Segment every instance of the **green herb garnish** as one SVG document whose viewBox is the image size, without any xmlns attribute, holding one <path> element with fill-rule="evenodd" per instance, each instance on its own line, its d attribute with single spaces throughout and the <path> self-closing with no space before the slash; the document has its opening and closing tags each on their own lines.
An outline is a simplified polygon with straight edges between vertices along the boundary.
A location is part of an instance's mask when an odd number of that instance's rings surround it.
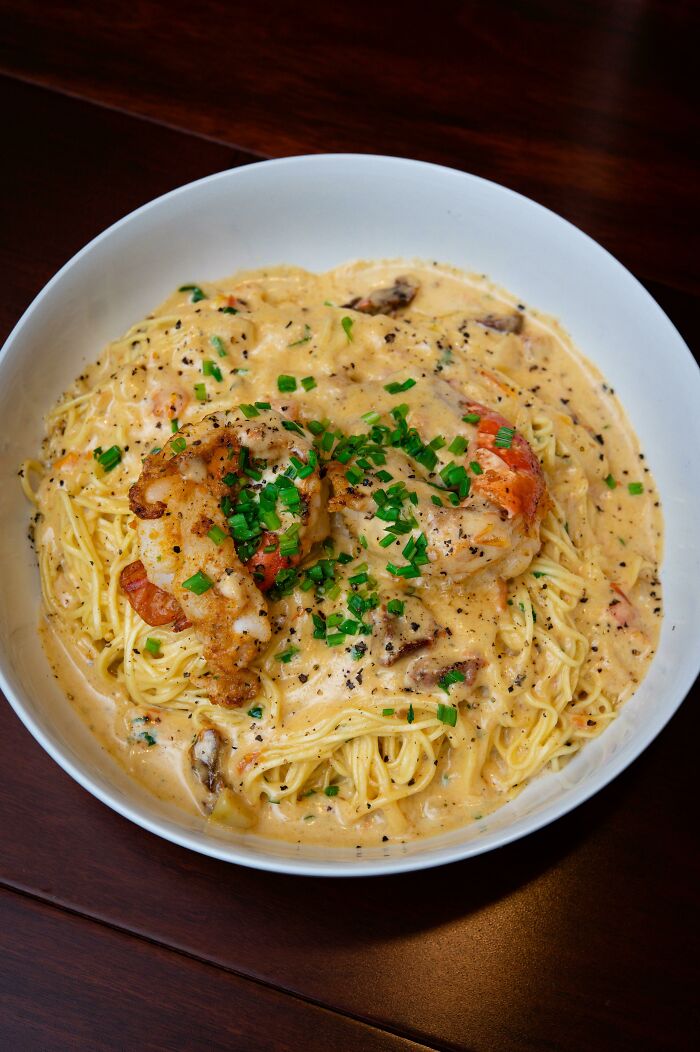
<svg viewBox="0 0 700 1052">
<path fill-rule="evenodd" d="M 203 375 L 211 376 L 218 382 L 222 382 L 222 374 L 220 368 L 212 360 L 207 359 L 203 361 L 202 370 Z"/>
<path fill-rule="evenodd" d="M 456 727 L 457 717 L 457 709 L 453 706 L 439 703 L 437 707 L 437 719 L 441 722 L 452 727 Z"/>
<path fill-rule="evenodd" d="M 304 330 L 304 336 L 300 339 L 287 345 L 289 348 L 294 347 L 302 345 L 311 340 L 312 333 L 309 325 L 305 323 Z"/>
<path fill-rule="evenodd" d="M 108 449 L 99 453 L 96 459 L 105 472 L 109 472 L 115 468 L 122 460 L 122 451 L 118 446 L 114 445 Z"/>
<path fill-rule="evenodd" d="M 290 662 L 295 655 L 300 651 L 300 647 L 293 645 L 289 645 L 289 646 L 275 655 L 276 660 L 286 664 Z"/>
<path fill-rule="evenodd" d="M 496 448 L 500 448 L 507 449 L 511 448 L 512 443 L 515 432 L 515 429 L 508 426 L 503 425 L 498 428 L 495 438 L 494 444 Z"/>
<path fill-rule="evenodd" d="M 205 294 L 199 286 L 193 285 L 184 285 L 178 288 L 178 292 L 191 292 L 190 302 L 195 303 L 207 298 Z"/>
<path fill-rule="evenodd" d="M 251 419 L 260 415 L 259 412 L 253 404 L 239 404 L 239 409 L 247 419 Z"/>
<path fill-rule="evenodd" d="M 227 536 L 226 532 L 222 528 L 217 525 L 213 525 L 206 535 L 218 546 L 221 545 Z"/>
<path fill-rule="evenodd" d="M 465 674 L 457 669 L 450 669 L 438 682 L 438 686 L 447 693 L 449 694 L 450 685 L 460 682 L 464 682 L 466 678 Z"/>
<path fill-rule="evenodd" d="M 393 394 L 400 393 L 408 390 L 417 384 L 415 379 L 410 378 L 401 383 L 395 381 L 383 386 L 388 393 Z"/>
<path fill-rule="evenodd" d="M 192 592 L 197 595 L 202 595 L 213 586 L 213 582 L 201 571 L 199 571 L 183 583 L 182 587 Z"/>
</svg>

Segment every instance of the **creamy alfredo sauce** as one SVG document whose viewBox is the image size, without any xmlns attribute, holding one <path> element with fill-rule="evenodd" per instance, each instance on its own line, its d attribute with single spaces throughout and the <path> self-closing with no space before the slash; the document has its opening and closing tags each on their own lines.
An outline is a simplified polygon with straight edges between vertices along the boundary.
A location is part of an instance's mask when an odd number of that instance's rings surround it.
<svg viewBox="0 0 700 1052">
<path fill-rule="evenodd" d="M 361 415 L 374 411 L 385 420 L 399 403 L 409 406 L 407 418 L 425 440 L 473 436 L 456 393 L 497 410 L 524 435 L 531 435 L 533 413 L 545 417 L 554 435 L 545 469 L 546 486 L 564 514 L 566 532 L 577 548 L 584 585 L 569 615 L 572 628 L 585 642 L 579 682 L 597 683 L 614 709 L 632 694 L 645 673 L 657 643 L 661 611 L 658 565 L 661 547 L 661 515 L 654 483 L 620 403 L 594 367 L 581 357 L 557 322 L 520 303 L 482 278 L 432 263 L 354 263 L 319 277 L 291 267 L 262 270 L 203 286 L 200 300 L 190 290 L 177 292 L 152 315 L 149 330 L 136 328 L 87 370 L 67 397 L 95 390 L 95 408 L 83 450 L 68 450 L 60 428 L 49 435 L 45 459 L 53 466 L 39 488 L 38 548 L 59 544 L 54 510 L 59 487 L 75 493 L 93 467 L 92 449 L 112 446 L 118 421 L 123 461 L 107 478 L 110 493 L 121 500 L 139 473 L 143 455 L 170 437 L 169 418 L 177 415 L 180 427 L 212 411 L 265 400 L 294 421 L 325 420 L 349 435 L 366 428 Z M 269 604 L 274 636 L 261 664 L 281 694 L 281 723 L 275 732 L 265 725 L 265 713 L 239 721 L 221 765 L 227 781 L 238 793 L 244 772 L 279 734 L 303 733 L 329 714 L 379 696 L 400 696 L 390 718 L 406 720 L 410 705 L 418 703 L 422 687 L 408 674 L 420 659 L 439 669 L 473 657 L 480 662 L 475 677 L 453 683 L 442 694 L 446 705 L 461 707 L 459 735 L 442 743 L 428 787 L 390 807 L 359 815 L 341 776 L 336 796 L 320 790 L 274 800 L 264 793 L 245 804 L 251 834 L 334 844 L 372 844 L 434 834 L 479 817 L 506 801 L 537 768 L 536 764 L 521 778 L 491 748 L 495 726 L 517 728 L 524 705 L 519 693 L 527 686 L 513 633 L 503 629 L 503 619 L 517 614 L 518 584 L 487 573 L 456 583 L 450 579 L 397 581 L 386 569 L 387 561 L 403 563 L 404 538 L 388 549 L 362 547 L 340 514 L 330 517 L 334 552 L 350 552 L 353 561 L 336 568 L 343 590 L 335 603 L 299 589 Z M 155 795 L 206 815 L 212 799 L 192 770 L 189 748 L 199 725 L 193 712 L 133 704 L 120 678 L 107 682 L 95 669 L 103 645 L 53 611 L 43 621 L 42 634 L 55 674 L 106 749 Z M 391 665 L 382 664 L 387 637 L 348 636 L 341 646 L 314 637 L 313 613 L 328 615 L 343 608 L 348 579 L 363 564 L 381 600 L 410 600 L 413 590 L 437 633 L 431 646 L 407 653 Z M 369 316 L 341 306 L 406 274 L 420 287 L 412 303 L 392 316 Z M 578 690 L 557 720 L 561 740 L 553 766 L 606 724 L 584 708 L 590 689 Z M 206 376 L 206 406 L 194 393 L 203 381 L 202 360 L 212 358 L 212 338 L 222 340 L 227 354 L 217 359 L 223 379 Z M 69 573 L 56 573 L 57 599 L 69 608 L 75 591 Z M 527 578 L 532 592 L 553 586 L 544 572 Z M 298 379 L 294 392 L 279 391 L 280 373 Z M 517 316 L 519 331 L 501 331 L 502 319 Z M 385 389 L 409 378 L 416 384 L 396 394 Z M 287 662 L 274 659 L 291 647 L 294 652 Z M 69 454 L 85 456 L 76 469 Z M 537 644 L 533 663 L 547 647 Z M 309 391 L 300 382 L 313 376 Z"/>
</svg>

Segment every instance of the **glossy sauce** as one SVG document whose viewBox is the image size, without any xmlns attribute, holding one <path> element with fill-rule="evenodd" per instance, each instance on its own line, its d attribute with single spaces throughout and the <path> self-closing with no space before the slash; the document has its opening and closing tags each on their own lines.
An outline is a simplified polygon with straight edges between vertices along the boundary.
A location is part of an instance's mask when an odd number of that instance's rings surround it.
<svg viewBox="0 0 700 1052">
<path fill-rule="evenodd" d="M 411 421 L 427 436 L 461 432 L 459 409 L 446 402 L 447 382 L 494 406 L 500 393 L 491 368 L 514 385 L 508 404 L 525 412 L 542 406 L 569 440 L 576 440 L 588 481 L 588 519 L 579 523 L 573 498 L 567 532 L 584 546 L 594 572 L 574 616 L 575 626 L 592 645 L 585 662 L 604 679 L 606 693 L 620 703 L 632 695 L 656 649 L 661 611 L 658 565 L 661 551 L 661 516 L 654 484 L 621 406 L 596 369 L 576 352 L 558 322 L 514 301 L 481 278 L 430 264 L 355 264 L 318 277 L 288 267 L 237 276 L 216 286 L 249 306 L 226 320 L 232 362 L 240 369 L 224 397 L 231 406 L 264 398 L 293 417 L 299 406 L 305 419 L 327 416 L 349 433 L 368 409 L 388 412 L 400 399 L 411 405 Z M 434 834 L 485 814 L 505 800 L 491 779 L 483 777 L 476 790 L 465 776 L 466 757 L 504 707 L 516 662 L 498 640 L 499 582 L 486 577 L 477 588 L 443 581 L 421 588 L 421 598 L 439 626 L 449 626 L 430 650 L 447 664 L 466 654 L 483 654 L 488 661 L 473 692 L 458 685 L 453 698 L 472 710 L 471 740 L 442 753 L 433 781 L 425 791 L 400 803 L 403 817 L 374 815 L 357 818 L 342 799 L 315 795 L 302 805 L 288 800 L 258 804 L 252 834 L 323 843 L 371 844 Z M 90 646 L 77 646 L 53 616 L 44 623 L 43 636 L 55 672 L 95 734 L 131 775 L 159 797 L 205 814 L 206 796 L 190 768 L 189 749 L 193 736 L 191 713 L 146 710 L 131 703 L 118 683 L 111 690 L 90 671 Z M 268 661 L 266 667 L 283 696 L 284 731 L 310 726 L 342 701 L 349 706 L 378 690 L 405 693 L 407 658 L 382 668 L 375 652 L 358 664 L 344 648 L 332 649 L 312 637 L 313 624 L 293 595 L 274 604 L 271 656 L 293 643 L 301 652 L 289 663 Z M 212 333 L 222 329 L 222 318 L 172 331 L 172 359 L 124 377 L 121 394 L 128 398 L 130 451 L 123 464 L 131 481 L 137 475 L 142 454 L 158 439 L 160 402 L 188 393 L 201 377 L 199 364 Z M 421 284 L 414 303 L 396 317 L 354 315 L 350 336 L 325 303 L 342 304 L 407 272 Z M 634 598 L 635 626 L 621 629 L 610 615 L 610 581 Z M 239 760 L 259 748 L 261 725 L 254 718 L 238 735 L 228 768 L 232 783 Z M 522 333 L 506 333 L 474 323 L 475 318 L 518 311 L 526 318 Z M 564 505 L 574 473 L 564 457 L 547 476 L 548 485 Z M 300 377 L 314 375 L 316 388 L 287 397 L 276 389 L 281 371 Z M 370 551 L 364 555 L 384 594 L 398 594 L 380 559 Z M 385 393 L 385 383 L 411 375 L 419 380 L 411 390 L 398 396 Z M 342 520 L 335 518 L 332 535 L 339 549 L 353 546 Z M 156 312 L 174 320 L 184 297 L 177 293 Z M 182 401 L 179 422 L 198 419 L 203 407 Z M 643 494 L 630 493 L 628 483 L 642 482 Z M 323 344 L 314 334 L 332 332 Z M 280 309 L 289 322 L 280 326 Z"/>
</svg>

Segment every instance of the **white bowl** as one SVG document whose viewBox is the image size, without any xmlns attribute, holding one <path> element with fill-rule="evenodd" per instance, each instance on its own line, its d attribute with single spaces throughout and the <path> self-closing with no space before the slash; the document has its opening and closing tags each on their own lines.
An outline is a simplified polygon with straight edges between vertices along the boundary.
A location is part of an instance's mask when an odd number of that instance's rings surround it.
<svg viewBox="0 0 700 1052">
<path fill-rule="evenodd" d="M 49 283 L 19 321 L 0 356 L 1 481 L 0 490 L 0 671 L 0 686 L 28 730 L 70 775 L 106 804 L 148 830 L 207 855 L 263 869 L 304 874 L 344 875 L 379 874 L 427 867 L 479 854 L 536 830 L 586 800 L 634 760 L 664 726 L 689 690 L 700 664 L 699 488 L 695 464 L 700 443 L 700 373 L 677 331 L 638 281 L 595 242 L 552 212 L 496 184 L 453 170 L 415 161 L 363 155 L 321 155 L 262 162 L 211 176 L 161 197 L 118 222 L 78 253 Z M 659 650 L 639 691 L 601 737 L 589 743 L 561 773 L 541 775 L 513 803 L 470 827 L 407 845 L 358 850 L 289 845 L 250 837 L 217 835 L 202 820 L 157 801 L 134 783 L 94 740 L 56 684 L 36 637 L 40 598 L 37 568 L 26 538 L 29 511 L 15 477 L 20 460 L 39 449 L 43 414 L 88 361 L 184 281 L 215 279 L 239 268 L 289 262 L 320 271 L 354 258 L 431 258 L 487 274 L 527 303 L 559 317 L 583 353 L 598 365 L 619 394 L 638 434 L 661 493 L 666 525 L 664 572 L 665 617 Z"/>
</svg>

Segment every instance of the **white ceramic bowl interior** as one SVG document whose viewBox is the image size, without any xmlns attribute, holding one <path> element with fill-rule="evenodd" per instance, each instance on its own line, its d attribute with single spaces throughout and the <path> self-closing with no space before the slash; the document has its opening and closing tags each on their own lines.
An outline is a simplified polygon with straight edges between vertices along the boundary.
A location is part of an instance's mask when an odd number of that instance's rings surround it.
<svg viewBox="0 0 700 1052">
<path fill-rule="evenodd" d="M 679 334 L 642 286 L 605 250 L 557 215 L 496 184 L 446 168 L 395 158 L 358 155 L 321 155 L 270 161 L 220 173 L 172 192 L 122 219 L 75 256 L 42 291 L 15 328 L 0 357 L 0 417 L 3 421 L 0 454 L 0 637 L 2 689 L 29 731 L 67 772 L 105 803 L 150 831 L 205 854 L 259 868 L 306 874 L 352 875 L 385 873 L 427 867 L 481 853 L 533 831 L 570 810 L 606 784 L 647 746 L 685 698 L 700 665 L 699 487 L 693 483 L 700 440 L 700 373 Z M 661 492 L 666 522 L 664 571 L 665 617 L 660 648 L 642 687 L 611 727 L 558 774 L 545 774 L 499 812 L 467 828 L 403 846 L 358 850 L 295 846 L 236 835 L 220 836 L 200 819 L 158 802 L 132 782 L 91 737 L 54 681 L 36 637 L 40 598 L 37 568 L 26 538 L 29 510 L 15 477 L 21 459 L 39 449 L 43 414 L 88 361 L 181 283 L 218 278 L 239 269 L 287 262 L 320 271 L 356 258 L 430 258 L 487 274 L 527 303 L 559 317 L 581 350 L 597 364 L 619 394 L 638 433 Z"/>
</svg>

